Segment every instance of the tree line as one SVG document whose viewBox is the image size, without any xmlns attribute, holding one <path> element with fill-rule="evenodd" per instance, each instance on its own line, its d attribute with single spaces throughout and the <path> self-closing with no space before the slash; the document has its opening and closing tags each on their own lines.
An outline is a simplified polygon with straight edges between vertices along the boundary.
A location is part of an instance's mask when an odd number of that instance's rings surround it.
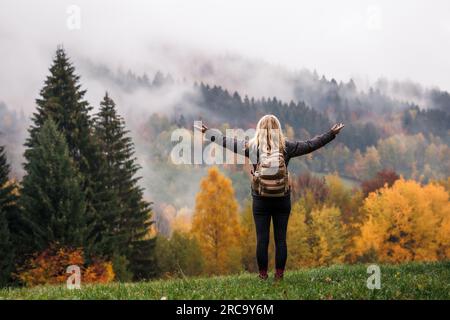
<svg viewBox="0 0 450 320">
<path fill-rule="evenodd" d="M 172 115 L 152 114 L 143 129 L 152 164 L 157 163 L 160 179 L 145 177 L 144 185 L 149 186 L 158 203 L 166 202 L 165 210 L 174 210 L 171 221 L 165 224 L 158 219 L 158 237 L 152 231 L 152 204 L 145 201 L 140 186 L 134 145 L 112 98 L 106 93 L 96 114 L 87 101 L 74 67 L 62 48 L 58 48 L 47 78 L 36 102 L 37 108 L 33 115 L 25 146 L 24 177 L 20 183 L 9 179 L 10 169 L 3 146 L 0 150 L 0 248 L 3 253 L 0 268 L 0 282 L 4 284 L 16 281 L 37 284 L 45 270 L 54 270 L 52 278 L 62 277 L 61 267 L 71 263 L 80 263 L 93 281 L 144 279 L 163 274 L 180 274 L 223 273 L 254 269 L 254 233 L 250 208 L 245 201 L 248 190 L 248 178 L 238 166 L 227 166 L 224 170 L 231 180 L 214 170 L 207 174 L 204 167 L 175 166 L 168 161 L 171 131 L 179 126 L 191 129 L 192 120 L 202 118 L 222 130 L 231 127 L 253 127 L 261 115 L 272 113 L 280 117 L 288 139 L 304 139 L 329 129 L 331 118 L 350 123 L 339 143 L 291 164 L 291 171 L 300 173 L 293 184 L 293 212 L 290 229 L 292 265 L 301 266 L 379 259 L 396 262 L 402 259 L 440 259 L 447 256 L 444 218 L 440 215 L 446 207 L 432 207 L 420 196 L 424 192 L 436 193 L 439 204 L 445 204 L 446 194 L 432 181 L 448 177 L 448 114 L 443 107 L 438 110 L 422 110 L 410 104 L 389 99 L 378 92 L 357 93 L 354 83 L 342 84 L 324 79 L 318 80 L 323 85 L 310 88 L 298 89 L 296 93 L 311 105 L 319 104 L 321 108 L 312 108 L 302 101 L 286 103 L 274 97 L 257 99 L 229 92 L 221 87 L 201 83 L 193 85 L 197 94 L 185 96 L 183 102 L 198 106 L 201 112 L 197 114 L 186 112 L 180 105 Z M 388 239 L 383 238 L 386 224 L 367 223 L 383 217 L 374 207 L 398 208 L 401 204 L 406 215 L 413 209 L 412 199 L 416 196 L 423 200 L 422 207 L 429 211 L 426 219 L 443 230 L 433 235 L 422 230 L 402 230 Z M 120 79 L 119 85 L 127 90 L 142 86 L 150 90 L 175 84 L 172 77 L 158 73 L 151 82 L 147 76 L 137 77 L 130 72 Z M 301 174 L 306 171 L 335 172 L 363 183 L 357 191 L 344 189 L 341 179 L 331 175 L 324 180 Z M 7 109 L 0 104 L 2 131 L 16 132 L 23 115 L 10 116 Z M 196 201 L 192 197 L 194 220 L 190 219 L 190 209 L 174 209 L 187 204 L 180 199 L 204 175 Z M 440 246 L 428 246 L 425 253 L 418 253 L 413 245 L 419 239 L 407 237 L 418 233 Z M 218 198 L 208 187 L 212 180 L 225 196 Z M 205 225 L 221 226 L 217 234 L 205 232 Z M 383 257 L 376 249 L 383 247 L 392 254 Z M 376 233 L 379 240 L 360 238 Z M 377 196 L 370 200 L 368 195 L 379 189 Z M 310 97 L 312 91 L 317 93 L 315 100 Z"/>
<path fill-rule="evenodd" d="M 406 180 L 389 170 L 382 170 L 372 179 L 365 181 L 360 188 L 347 188 L 337 174 L 320 178 L 306 173 L 292 181 L 292 210 L 288 227 L 287 244 L 289 253 L 286 267 L 291 269 L 347 263 L 400 263 L 410 261 L 427 261 L 448 260 L 450 256 L 450 209 L 449 202 L 450 180 L 430 183 L 423 185 L 413 180 Z M 191 219 L 187 218 L 183 210 L 174 213 L 171 222 L 172 229 L 169 237 L 159 234 L 157 238 L 156 251 L 160 254 L 157 264 L 163 275 L 171 276 L 226 274 L 244 271 L 257 272 L 255 256 L 256 246 L 256 234 L 250 201 L 239 207 L 236 200 L 231 180 L 216 167 L 212 167 L 201 181 Z M 274 267 L 274 248 L 272 239 L 269 252 Z"/>
</svg>

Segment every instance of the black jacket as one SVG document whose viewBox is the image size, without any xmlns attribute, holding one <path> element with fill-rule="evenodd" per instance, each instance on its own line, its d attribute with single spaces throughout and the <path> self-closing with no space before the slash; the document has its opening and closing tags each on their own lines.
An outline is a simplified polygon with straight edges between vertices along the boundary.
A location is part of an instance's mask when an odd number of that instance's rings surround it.
<svg viewBox="0 0 450 320">
<path fill-rule="evenodd" d="M 336 135 L 331 131 L 315 137 L 309 140 L 301 141 L 286 141 L 284 155 L 286 166 L 287 166 L 291 158 L 297 157 L 303 155 L 310 153 L 322 147 L 333 140 Z M 238 154 L 244 155 L 246 157 L 250 158 L 251 154 L 244 141 L 234 138 L 224 136 L 217 130 L 211 129 L 206 131 L 205 138 L 210 141 L 219 143 L 221 141 L 223 147 L 228 149 Z M 253 164 L 256 165 L 256 161 L 251 157 Z"/>
<path fill-rule="evenodd" d="M 285 147 L 284 158 L 287 167 L 291 158 L 296 157 L 310 153 L 322 147 L 333 140 L 336 136 L 331 130 L 328 132 L 308 140 L 302 141 L 285 141 Z M 251 153 L 247 147 L 245 141 L 234 138 L 223 136 L 219 130 L 210 129 L 206 131 L 205 136 L 206 139 L 213 142 L 222 142 L 222 146 L 234 152 L 234 153 L 244 155 L 247 159 L 248 157 L 256 170 L 256 156 L 257 152 Z M 253 205 L 253 209 L 259 206 L 268 210 L 267 207 L 268 203 L 272 203 L 275 211 L 283 211 L 290 212 L 290 192 L 284 197 L 273 197 L 273 198 L 261 196 L 257 194 L 252 189 Z"/>
</svg>

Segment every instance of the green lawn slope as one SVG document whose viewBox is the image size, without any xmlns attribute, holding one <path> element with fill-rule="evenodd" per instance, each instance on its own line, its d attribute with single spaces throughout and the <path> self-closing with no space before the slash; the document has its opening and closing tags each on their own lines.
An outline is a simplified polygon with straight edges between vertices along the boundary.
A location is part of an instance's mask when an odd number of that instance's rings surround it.
<svg viewBox="0 0 450 320">
<path fill-rule="evenodd" d="M 85 285 L 79 290 L 69 290 L 62 286 L 42 286 L 31 288 L 12 288 L 0 289 L 0 299 L 177 299 L 450 299 L 450 261 L 431 263 L 410 263 L 399 265 L 381 265 L 381 289 L 369 290 L 366 285 L 368 276 L 366 265 L 340 265 L 310 269 L 305 269 L 287 272 L 283 282 L 274 282 L 272 278 L 267 281 L 261 281 L 253 274 L 245 273 L 237 275 L 205 278 L 193 278 L 162 280 L 134 283 L 115 283 L 104 285 Z"/>
</svg>

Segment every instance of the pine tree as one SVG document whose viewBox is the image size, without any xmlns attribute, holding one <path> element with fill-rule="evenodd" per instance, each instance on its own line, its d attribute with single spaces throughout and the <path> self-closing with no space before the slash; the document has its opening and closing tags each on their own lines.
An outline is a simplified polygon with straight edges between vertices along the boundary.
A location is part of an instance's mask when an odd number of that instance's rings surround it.
<svg viewBox="0 0 450 320">
<path fill-rule="evenodd" d="M 36 99 L 37 109 L 32 118 L 33 123 L 29 130 L 30 135 L 25 144 L 30 150 L 36 145 L 39 132 L 46 120 L 51 117 L 56 124 L 58 129 L 62 132 L 67 143 L 69 154 L 84 174 L 89 167 L 85 157 L 88 153 L 90 141 L 90 130 L 91 120 L 88 112 L 92 109 L 87 102 L 83 99 L 86 91 L 81 89 L 79 82 L 80 77 L 75 74 L 75 69 L 62 47 L 58 47 L 52 66 L 50 68 L 50 74 L 47 78 L 44 86 L 40 92 L 40 98 Z M 26 149 L 25 156 L 28 161 L 30 151 Z"/>
<path fill-rule="evenodd" d="M 14 254 L 15 254 L 8 221 L 11 216 L 17 213 L 16 202 L 17 198 L 14 192 L 14 185 L 10 183 L 8 177 L 10 170 L 6 157 L 3 146 L 0 146 L 0 251 L 1 255 L 0 260 L 0 287 L 6 284 L 10 279 L 10 275 L 13 269 Z"/>
<path fill-rule="evenodd" d="M 10 234 L 7 220 L 6 215 L 3 211 L 0 211 L 0 249 L 1 253 L 0 264 L 0 287 L 4 286 L 9 280 L 13 265 L 14 254 L 12 244 L 10 238 Z"/>
<path fill-rule="evenodd" d="M 124 120 L 117 112 L 115 103 L 106 92 L 103 100 L 100 104 L 100 111 L 95 117 L 95 133 L 99 143 L 101 151 L 105 158 L 105 167 L 100 178 L 106 187 L 112 194 L 114 206 L 109 210 L 110 214 L 103 219 L 107 237 L 114 246 L 110 251 L 114 254 L 124 255 L 129 260 L 131 269 L 137 278 L 147 278 L 151 276 L 153 271 L 153 249 L 155 244 L 153 239 L 148 239 L 150 224 L 151 212 L 150 203 L 143 200 L 143 189 L 138 186 L 139 178 L 135 176 L 140 167 L 136 162 L 133 140 L 128 136 L 129 132 L 126 130 Z"/>
<path fill-rule="evenodd" d="M 241 266 L 240 229 L 238 213 L 238 206 L 235 198 L 231 180 L 220 173 L 216 166 L 208 170 L 208 175 L 202 180 L 200 192 L 197 195 L 192 230 L 199 242 L 205 262 L 205 271 L 210 274 L 219 274 L 239 271 Z"/>
<path fill-rule="evenodd" d="M 37 110 L 33 115 L 32 121 L 33 123 L 29 130 L 29 137 L 24 145 L 28 148 L 25 152 L 25 170 L 28 171 L 31 164 L 31 155 L 37 144 L 38 135 L 47 119 L 52 118 L 58 129 L 62 134 L 67 145 L 69 156 L 73 160 L 74 170 L 79 171 L 79 177 L 85 205 L 87 222 L 97 228 L 92 228 L 86 238 L 84 245 L 87 255 L 103 253 L 98 251 L 103 247 L 99 244 L 105 242 L 103 235 L 98 229 L 98 221 L 109 215 L 114 202 L 110 193 L 104 185 L 101 175 L 105 167 L 103 158 L 93 132 L 93 121 L 89 114 L 92 108 L 84 98 L 86 91 L 81 89 L 80 77 L 75 74 L 75 69 L 62 47 L 58 47 L 50 72 L 40 93 L 40 98 L 36 100 Z"/>
<path fill-rule="evenodd" d="M 69 150 L 63 134 L 59 132 L 54 121 L 50 118 L 46 120 L 38 134 L 32 148 L 27 151 L 28 163 L 26 167 L 27 172 L 23 179 L 20 202 L 23 209 L 23 216 L 30 233 L 27 238 L 30 249 L 34 250 L 43 250 L 53 243 L 70 246 L 83 246 L 86 242 L 88 228 L 85 214 L 86 208 L 84 195 L 80 185 L 80 177 L 70 156 Z"/>
</svg>

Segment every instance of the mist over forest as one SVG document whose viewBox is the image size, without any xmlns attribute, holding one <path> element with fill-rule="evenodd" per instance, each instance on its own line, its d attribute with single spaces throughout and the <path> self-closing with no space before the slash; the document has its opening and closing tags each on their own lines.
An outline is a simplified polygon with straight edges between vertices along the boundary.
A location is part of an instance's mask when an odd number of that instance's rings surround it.
<svg viewBox="0 0 450 320">
<path fill-rule="evenodd" d="M 185 53 L 183 64 L 176 60 L 169 66 L 157 64 L 146 70 L 112 66 L 85 56 L 71 56 L 91 106 L 97 109 L 102 95 L 107 90 L 116 102 L 136 145 L 138 163 L 142 166 L 140 185 L 144 187 L 146 198 L 154 203 L 156 212 L 184 210 L 188 212 L 192 209 L 201 177 L 205 174 L 207 166 L 176 166 L 170 163 L 170 151 L 174 145 L 170 140 L 170 134 L 176 128 L 192 129 L 193 121 L 203 119 L 209 126 L 224 130 L 228 128 L 254 128 L 259 117 L 267 113 L 273 113 L 279 117 L 290 139 L 306 139 L 328 130 L 334 122 L 344 122 L 346 127 L 336 144 L 328 147 L 305 159 L 292 161 L 292 172 L 298 175 L 307 170 L 322 174 L 337 173 L 355 185 L 374 176 L 378 169 L 390 168 L 407 178 L 413 178 L 424 182 L 447 177 L 450 171 L 449 162 L 450 96 L 448 92 L 433 88 L 426 88 L 417 83 L 380 79 L 368 87 L 351 79 L 346 82 L 307 69 L 293 70 L 236 55 L 198 56 L 193 53 L 191 57 Z M 27 136 L 26 132 L 37 95 L 27 91 L 20 99 L 27 102 L 19 106 L 0 103 L 1 136 L 0 145 L 6 146 L 14 177 L 20 180 L 23 174 L 22 163 L 23 144 Z M 236 167 L 226 165 L 224 169 L 232 179 L 241 205 L 248 197 L 248 177 Z M 185 69 L 178 68 L 175 74 L 168 72 L 177 63 Z"/>
<path fill-rule="evenodd" d="M 242 132 L 255 128 L 260 117 L 271 113 L 279 118 L 286 140 L 306 141 L 303 153 L 289 161 L 289 175 L 283 180 L 284 199 L 291 204 L 286 242 L 289 249 L 288 268 L 311 268 L 347 264 L 370 263 L 447 262 L 450 256 L 450 85 L 449 70 L 450 3 L 445 0 L 428 1 L 345 0 L 346 6 L 333 1 L 214 1 L 150 0 L 143 2 L 68 0 L 3 0 L 0 5 L 0 228 L 0 286 L 30 286 L 65 283 L 67 265 L 80 265 L 85 283 L 127 282 L 163 278 L 235 274 L 258 271 L 255 254 L 258 241 L 252 198 L 252 168 L 242 157 L 208 140 L 192 127 L 196 120 L 240 140 Z M 194 160 L 197 147 L 202 150 L 203 161 L 179 164 L 172 158 L 179 155 L 181 132 L 188 143 L 182 159 Z M 209 162 L 222 155 L 224 159 L 239 159 L 238 163 Z M 269 245 L 269 260 L 279 250 Z M 324 133 L 321 139 L 307 141 Z M 425 285 L 420 293 L 429 294 Z"/>
</svg>

